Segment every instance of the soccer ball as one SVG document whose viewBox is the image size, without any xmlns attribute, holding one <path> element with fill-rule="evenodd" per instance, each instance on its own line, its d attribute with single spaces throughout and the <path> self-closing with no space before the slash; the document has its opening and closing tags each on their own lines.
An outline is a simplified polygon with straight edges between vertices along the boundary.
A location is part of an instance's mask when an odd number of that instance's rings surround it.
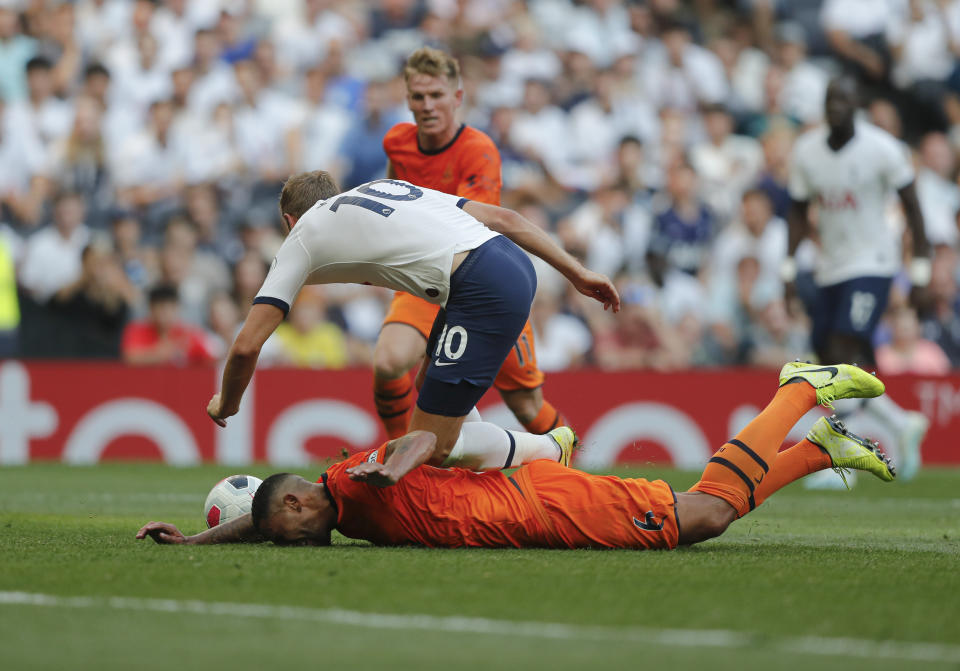
<svg viewBox="0 0 960 671">
<path fill-rule="evenodd" d="M 204 506 L 204 515 L 208 528 L 227 522 L 251 511 L 253 496 L 263 480 L 249 475 L 232 475 L 218 482 L 211 490 L 206 498 Z"/>
</svg>

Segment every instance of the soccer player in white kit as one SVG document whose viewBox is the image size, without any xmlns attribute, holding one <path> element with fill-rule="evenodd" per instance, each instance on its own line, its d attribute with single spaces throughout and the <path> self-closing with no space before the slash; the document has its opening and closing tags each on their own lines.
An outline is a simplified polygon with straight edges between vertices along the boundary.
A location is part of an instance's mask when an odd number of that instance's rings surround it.
<svg viewBox="0 0 960 671">
<path fill-rule="evenodd" d="M 405 291 L 441 306 L 419 378 L 423 383 L 408 431 L 425 430 L 438 436 L 431 465 L 460 465 L 481 470 L 514 466 L 542 457 L 568 463 L 575 435 L 565 426 L 542 436 L 505 430 L 487 422 L 463 421 L 489 387 L 524 326 L 536 288 L 536 274 L 522 248 L 544 259 L 562 273 L 578 290 L 617 312 L 621 302 L 609 278 L 589 271 L 555 244 L 544 232 L 513 211 L 390 179 L 373 181 L 341 194 L 328 172 L 316 171 L 292 176 L 283 186 L 279 206 L 288 234 L 249 313 L 228 354 L 221 389 L 209 402 L 207 413 L 219 425 L 238 411 L 241 398 L 254 372 L 260 348 L 284 318 L 304 284 L 359 283 Z"/>
<path fill-rule="evenodd" d="M 808 204 L 815 199 L 818 208 L 819 236 L 818 264 L 813 278 L 816 290 L 807 305 L 813 323 L 812 342 L 820 361 L 855 361 L 865 368 L 875 366 L 872 335 L 886 307 L 892 280 L 901 269 L 900 234 L 887 224 L 885 211 L 891 189 L 898 193 L 913 241 L 913 259 L 909 275 L 914 286 L 925 286 L 930 280 L 930 264 L 923 220 L 914 185 L 914 173 L 906 147 L 882 129 L 854 119 L 857 106 L 856 84 L 850 78 L 837 78 L 829 84 L 825 101 L 826 125 L 808 131 L 797 140 L 793 150 L 789 187 L 791 199 L 788 257 L 783 266 L 783 280 L 791 285 L 796 278 L 795 252 L 809 230 Z M 898 438 L 900 456 L 900 479 L 910 479 L 919 466 L 919 447 L 929 423 L 921 413 L 903 410 L 885 395 L 865 402 L 864 409 L 890 428 Z"/>
</svg>

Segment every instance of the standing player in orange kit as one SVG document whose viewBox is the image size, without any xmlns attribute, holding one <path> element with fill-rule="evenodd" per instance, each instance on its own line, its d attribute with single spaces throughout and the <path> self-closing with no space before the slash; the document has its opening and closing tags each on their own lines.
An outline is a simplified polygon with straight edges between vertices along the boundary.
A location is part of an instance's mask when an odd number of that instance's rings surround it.
<svg viewBox="0 0 960 671">
<path fill-rule="evenodd" d="M 456 111 L 462 101 L 459 67 L 455 59 L 436 49 L 425 47 L 414 52 L 408 59 L 404 70 L 408 105 L 417 122 L 396 124 L 385 136 L 383 146 L 389 158 L 387 176 L 484 203 L 500 205 L 500 156 L 492 140 L 482 132 L 457 122 Z M 375 406 L 390 438 L 397 438 L 407 432 L 416 394 L 408 373 L 421 361 L 439 307 L 405 292 L 396 292 L 378 339 L 373 357 Z M 502 366 L 494 384 L 517 419 L 530 433 L 543 434 L 567 423 L 559 411 L 543 398 L 541 387 L 545 377 L 537 366 L 533 332 L 528 320 L 519 339 Z"/>
</svg>

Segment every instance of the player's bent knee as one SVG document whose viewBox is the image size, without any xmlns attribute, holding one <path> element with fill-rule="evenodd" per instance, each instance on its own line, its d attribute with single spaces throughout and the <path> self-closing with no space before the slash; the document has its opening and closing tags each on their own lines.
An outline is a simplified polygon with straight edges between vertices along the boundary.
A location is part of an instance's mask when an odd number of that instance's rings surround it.
<svg viewBox="0 0 960 671">
<path fill-rule="evenodd" d="M 378 343 L 373 355 L 373 367 L 375 376 L 386 379 L 395 379 L 408 373 L 418 362 L 422 354 L 419 350 L 404 349 L 396 347 L 393 343 L 384 344 Z"/>
<path fill-rule="evenodd" d="M 500 390 L 501 396 L 504 402 L 514 415 L 518 421 L 524 424 L 531 422 L 536 418 L 543 404 L 542 394 L 539 389 L 523 389 L 507 391 Z"/>
<path fill-rule="evenodd" d="M 722 535 L 733 521 L 738 517 L 736 511 L 731 505 L 719 498 L 711 495 L 699 492 L 677 493 L 678 514 L 681 530 L 679 544 L 688 545 L 705 541 Z"/>
</svg>

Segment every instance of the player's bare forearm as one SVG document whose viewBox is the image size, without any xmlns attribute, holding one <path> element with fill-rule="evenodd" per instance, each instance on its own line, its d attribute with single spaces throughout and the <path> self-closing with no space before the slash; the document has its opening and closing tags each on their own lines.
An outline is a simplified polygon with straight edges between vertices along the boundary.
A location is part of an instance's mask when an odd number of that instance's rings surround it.
<svg viewBox="0 0 960 671">
<path fill-rule="evenodd" d="M 251 514 L 247 513 L 239 517 L 191 536 L 183 535 L 175 525 L 162 522 L 150 522 L 138 531 L 136 538 L 141 539 L 149 536 L 160 544 L 191 544 L 258 543 L 266 540 L 254 527 Z"/>
<path fill-rule="evenodd" d="M 912 182 L 898 191 L 907 224 L 911 232 L 913 241 L 913 256 L 918 257 L 929 257 L 929 243 L 926 236 L 923 216 L 916 192 L 915 182 Z"/>
<path fill-rule="evenodd" d="M 247 513 L 234 519 L 206 530 L 198 534 L 188 537 L 188 543 L 193 544 L 251 543 L 265 542 L 265 538 L 254 527 L 251 514 Z"/>
<path fill-rule="evenodd" d="M 256 368 L 260 349 L 248 350 L 238 347 L 235 342 L 230 351 L 225 366 L 221 386 L 221 416 L 227 417 L 237 413 L 243 394 L 251 379 Z"/>
<path fill-rule="evenodd" d="M 489 228 L 505 236 L 525 250 L 542 258 L 569 279 L 584 269 L 582 265 L 568 253 L 553 242 L 545 232 L 512 210 L 475 201 L 471 201 L 464 205 L 464 210 L 482 222 Z"/>
<path fill-rule="evenodd" d="M 437 441 L 435 434 L 425 431 L 414 431 L 388 443 L 385 448 L 386 452 L 384 463 L 366 462 L 346 470 L 351 479 L 382 487 L 392 486 L 414 469 L 426 463 L 433 456 Z"/>
<path fill-rule="evenodd" d="M 242 396 L 254 373 L 261 348 L 283 319 L 284 314 L 281 309 L 269 304 L 255 304 L 251 309 L 242 329 L 231 346 L 224 369 L 220 392 L 211 399 L 207 409 L 208 414 L 218 425 L 225 426 L 225 419 L 235 414 L 238 410 Z"/>
<path fill-rule="evenodd" d="M 604 304 L 604 309 L 612 307 L 615 312 L 619 311 L 620 305 L 619 295 L 609 279 L 602 275 L 589 271 L 573 257 L 555 243 L 546 233 L 519 214 L 511 210 L 470 200 L 464 207 L 465 211 L 482 222 L 489 228 L 505 236 L 525 250 L 543 259 L 567 278 L 580 292 L 593 298 Z"/>
</svg>

